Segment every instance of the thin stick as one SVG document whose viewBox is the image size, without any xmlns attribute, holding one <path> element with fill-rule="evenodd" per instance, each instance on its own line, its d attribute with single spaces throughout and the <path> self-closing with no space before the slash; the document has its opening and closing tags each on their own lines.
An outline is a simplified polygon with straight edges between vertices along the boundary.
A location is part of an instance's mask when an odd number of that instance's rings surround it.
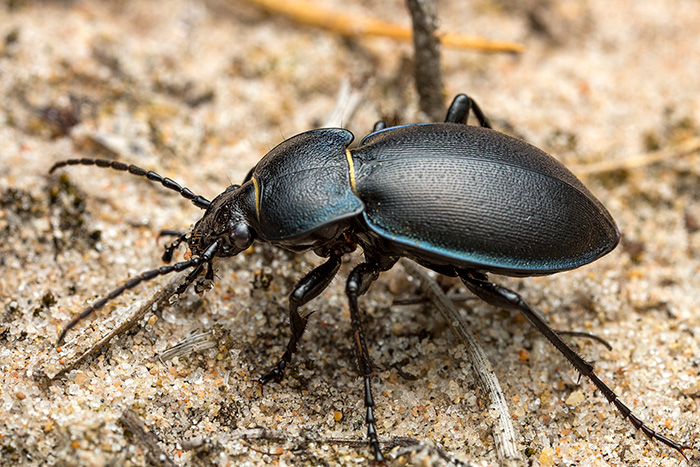
<svg viewBox="0 0 700 467">
<path fill-rule="evenodd" d="M 455 336 L 466 345 L 467 358 L 475 371 L 478 385 L 487 396 L 489 405 L 498 414 L 493 429 L 493 435 L 498 459 L 502 465 L 515 467 L 520 464 L 521 458 L 516 443 L 516 435 L 508 407 L 493 368 L 475 336 L 469 331 L 464 320 L 452 303 L 444 294 L 437 283 L 421 267 L 403 257 L 400 262 L 408 274 L 418 279 L 424 293 L 428 296 L 447 322 Z"/>
<path fill-rule="evenodd" d="M 700 137 L 691 137 L 678 144 L 647 153 L 638 155 L 620 160 L 614 160 L 610 161 L 606 160 L 595 163 L 570 166 L 570 170 L 578 176 L 585 176 L 625 169 L 627 170 L 641 167 L 668 160 L 674 159 L 692 154 L 700 150 Z"/>
<path fill-rule="evenodd" d="M 128 409 L 122 413 L 118 421 L 122 426 L 132 434 L 133 442 L 144 452 L 148 465 L 167 467 L 175 467 L 176 464 L 172 461 L 158 445 L 159 441 L 158 437 L 150 430 L 133 410 Z"/>
<path fill-rule="evenodd" d="M 227 435 L 226 442 L 239 441 L 253 441 L 283 443 L 290 445 L 289 451 L 300 451 L 308 449 L 309 445 L 313 444 L 317 445 L 344 446 L 355 448 L 365 447 L 367 443 L 366 439 L 358 438 L 326 437 L 314 432 L 305 430 L 299 433 L 291 433 L 287 431 L 272 430 L 265 428 L 252 428 L 254 429 L 238 430 Z M 389 448 L 399 447 L 404 448 L 393 457 L 398 457 L 408 453 L 424 449 L 429 453 L 437 456 L 450 464 L 464 467 L 468 467 L 472 465 L 458 460 L 442 449 L 425 443 L 419 440 L 408 437 L 394 437 L 382 441 L 383 445 Z M 205 438 L 195 438 L 188 440 L 182 440 L 180 444 L 184 450 L 197 449 L 212 441 Z"/>
<path fill-rule="evenodd" d="M 412 40 L 412 32 L 410 28 L 401 25 L 363 16 L 347 14 L 322 7 L 321 1 L 312 2 L 305 0 L 244 0 L 248 2 L 262 8 L 271 13 L 283 15 L 299 23 L 328 30 L 342 36 L 352 37 L 363 36 L 376 36 L 408 41 Z M 520 53 L 524 51 L 524 46 L 515 42 L 491 40 L 481 37 L 448 32 L 438 33 L 443 46 L 476 50 L 484 52 L 503 52 Z"/>
<path fill-rule="evenodd" d="M 440 121 L 444 114 L 444 89 L 440 64 L 440 53 L 441 47 L 440 38 L 436 35 L 437 27 L 437 18 L 432 0 L 405 0 L 411 15 L 413 26 L 414 60 L 414 75 L 415 83 L 420 99 L 420 109 L 434 121 Z"/>
<path fill-rule="evenodd" d="M 367 82 L 358 89 L 353 89 L 348 79 L 342 79 L 333 110 L 322 126 L 325 127 L 342 127 L 353 118 L 354 114 L 366 92 Z"/>
</svg>

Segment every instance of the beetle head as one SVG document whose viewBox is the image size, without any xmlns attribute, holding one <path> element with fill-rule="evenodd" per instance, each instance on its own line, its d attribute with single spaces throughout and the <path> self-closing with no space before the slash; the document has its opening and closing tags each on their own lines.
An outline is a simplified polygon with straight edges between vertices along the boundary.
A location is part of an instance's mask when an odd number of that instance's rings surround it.
<svg viewBox="0 0 700 467">
<path fill-rule="evenodd" d="M 254 196 L 251 192 L 252 184 L 248 182 L 242 186 L 238 185 L 231 185 L 222 193 L 213 200 L 203 216 L 195 225 L 188 243 L 193 255 L 200 255 L 211 245 L 216 241 L 219 245 L 216 251 L 216 256 L 221 257 L 234 256 L 248 248 L 256 238 L 256 233 L 248 220 L 252 209 L 254 212 Z"/>
</svg>

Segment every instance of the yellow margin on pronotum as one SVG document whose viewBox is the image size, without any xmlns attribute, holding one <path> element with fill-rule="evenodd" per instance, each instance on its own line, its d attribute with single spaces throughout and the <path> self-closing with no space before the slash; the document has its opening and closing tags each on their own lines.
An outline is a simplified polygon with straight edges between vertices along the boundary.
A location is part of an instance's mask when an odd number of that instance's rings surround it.
<svg viewBox="0 0 700 467">
<path fill-rule="evenodd" d="M 256 217 L 259 222 L 260 220 L 260 193 L 259 184 L 256 178 L 253 175 L 252 180 L 254 185 L 255 195 L 255 201 Z"/>
<path fill-rule="evenodd" d="M 351 186 L 353 192 L 357 195 L 355 176 L 354 161 L 353 161 L 351 153 L 349 149 L 346 149 L 346 158 L 348 163 L 349 169 L 350 182 Z"/>
</svg>

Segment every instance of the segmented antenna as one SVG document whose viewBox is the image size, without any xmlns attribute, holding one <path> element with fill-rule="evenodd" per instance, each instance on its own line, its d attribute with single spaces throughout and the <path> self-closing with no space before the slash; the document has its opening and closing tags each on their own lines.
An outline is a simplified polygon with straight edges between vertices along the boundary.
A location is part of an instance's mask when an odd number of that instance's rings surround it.
<svg viewBox="0 0 700 467">
<path fill-rule="evenodd" d="M 49 171 L 51 173 L 61 167 L 72 165 L 83 165 L 96 166 L 102 168 L 109 168 L 121 171 L 125 171 L 131 174 L 147 178 L 149 180 L 161 183 L 165 187 L 177 192 L 186 199 L 191 200 L 194 205 L 202 209 L 207 209 L 211 202 L 205 198 L 194 193 L 189 189 L 180 185 L 172 179 L 162 176 L 152 171 L 148 171 L 135 165 L 130 165 L 117 161 L 112 161 L 101 159 L 82 158 L 80 159 L 70 159 L 58 162 L 53 165 Z"/>
<path fill-rule="evenodd" d="M 193 274 L 189 275 L 185 283 L 189 285 L 202 270 L 202 265 L 211 262 L 213 259 L 218 247 L 218 242 L 214 241 L 201 256 L 194 258 L 190 260 L 148 271 L 130 279 L 124 284 L 111 291 L 108 295 L 100 299 L 89 306 L 67 324 L 60 333 L 57 342 L 57 346 L 63 342 L 68 331 L 77 325 L 80 321 L 89 316 L 115 298 L 130 289 L 145 281 L 151 280 L 159 276 L 181 271 L 191 268 L 196 268 Z"/>
</svg>

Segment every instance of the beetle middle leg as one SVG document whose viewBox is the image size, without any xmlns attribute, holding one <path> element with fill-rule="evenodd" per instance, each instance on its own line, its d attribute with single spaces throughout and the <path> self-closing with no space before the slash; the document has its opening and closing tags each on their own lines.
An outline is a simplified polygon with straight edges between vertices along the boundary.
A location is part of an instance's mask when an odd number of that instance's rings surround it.
<svg viewBox="0 0 700 467">
<path fill-rule="evenodd" d="M 500 308 L 518 311 L 550 341 L 582 375 L 588 378 L 610 403 L 614 405 L 624 418 L 628 419 L 635 428 L 641 431 L 650 439 L 659 441 L 676 450 L 685 458 L 683 451 L 693 449 L 691 446 L 682 445 L 654 431 L 635 415 L 631 411 L 605 383 L 595 374 L 593 365 L 586 361 L 562 340 L 559 336 L 520 295 L 495 283 L 489 282 L 485 274 L 464 270 L 457 270 L 459 277 L 472 293 L 491 305 Z"/>
<path fill-rule="evenodd" d="M 358 298 L 368 290 L 372 282 L 377 279 L 381 271 L 390 269 L 397 260 L 388 258 L 384 265 L 378 261 L 361 263 L 353 269 L 348 277 L 346 285 L 346 294 L 348 298 L 355 347 L 357 368 L 360 375 L 364 380 L 364 399 L 366 410 L 367 437 L 369 438 L 369 443 L 373 450 L 376 462 L 382 462 L 384 459 L 380 449 L 375 423 L 374 410 L 374 404 L 371 387 L 371 377 L 375 369 L 367 349 L 361 319 L 361 314 L 358 304 Z"/>
<path fill-rule="evenodd" d="M 342 262 L 341 255 L 331 255 L 328 261 L 309 272 L 298 282 L 289 297 L 289 315 L 291 334 L 286 350 L 276 365 L 267 373 L 260 378 L 259 382 L 264 385 L 271 380 L 279 381 L 283 378 L 286 368 L 291 361 L 293 355 L 297 350 L 297 346 L 306 328 L 310 313 L 299 314 L 298 308 L 315 298 L 329 285 L 339 269 Z"/>
</svg>

